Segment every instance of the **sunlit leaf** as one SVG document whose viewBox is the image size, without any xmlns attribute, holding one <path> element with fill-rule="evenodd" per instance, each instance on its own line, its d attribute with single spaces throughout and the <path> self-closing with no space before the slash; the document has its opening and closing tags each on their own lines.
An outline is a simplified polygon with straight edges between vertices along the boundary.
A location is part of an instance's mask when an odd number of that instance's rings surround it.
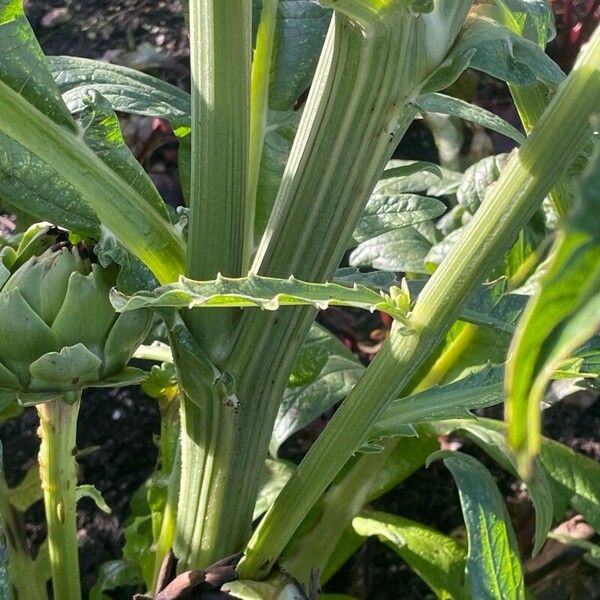
<svg viewBox="0 0 600 600">
<path fill-rule="evenodd" d="M 467 569 L 470 591 L 473 598 L 507 600 L 524 600 L 526 596 L 521 563 L 515 534 L 503 499 L 494 480 L 486 468 L 474 458 L 457 452 L 441 451 L 431 456 L 429 461 L 441 459 L 451 472 L 457 484 L 469 542 Z"/>
<path fill-rule="evenodd" d="M 366 512 L 353 520 L 353 529 L 362 536 L 376 536 L 398 554 L 423 580 L 441 600 L 459 600 L 466 597 L 467 593 L 464 583 L 464 574 L 467 555 L 466 549 L 457 541 L 425 525 L 394 515 L 378 512 Z"/>
</svg>

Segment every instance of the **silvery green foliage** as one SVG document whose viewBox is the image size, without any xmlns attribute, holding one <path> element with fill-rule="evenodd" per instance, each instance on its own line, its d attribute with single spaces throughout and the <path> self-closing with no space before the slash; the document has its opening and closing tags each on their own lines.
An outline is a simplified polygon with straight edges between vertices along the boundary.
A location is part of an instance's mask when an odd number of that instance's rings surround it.
<svg viewBox="0 0 600 600">
<path fill-rule="evenodd" d="M 23 402 L 30 402 L 77 391 L 89 386 L 117 385 L 139 381 L 141 372 L 136 369 L 126 369 L 125 365 L 148 331 L 151 316 L 147 310 L 117 316 L 110 303 L 109 293 L 115 282 L 117 269 L 104 269 L 91 260 L 86 249 L 62 241 L 38 254 L 34 251 L 47 245 L 42 240 L 48 231 L 43 229 L 24 240 L 30 242 L 16 251 L 5 247 L 0 256 L 0 324 L 3 334 L 0 340 L 0 389 L 16 391 Z"/>
</svg>

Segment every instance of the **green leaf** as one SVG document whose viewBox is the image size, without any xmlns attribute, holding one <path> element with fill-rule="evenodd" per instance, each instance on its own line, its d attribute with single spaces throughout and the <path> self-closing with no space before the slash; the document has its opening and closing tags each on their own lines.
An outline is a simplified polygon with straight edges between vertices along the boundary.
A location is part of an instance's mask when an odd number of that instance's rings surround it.
<svg viewBox="0 0 600 600">
<path fill-rule="evenodd" d="M 22 0 L 0 0 L 0 57 L 0 79 L 21 95 L 24 99 L 64 128 L 73 132 L 77 130 L 49 70 L 45 57 L 25 16 Z"/>
<path fill-rule="evenodd" d="M 441 451 L 432 455 L 428 462 L 441 459 L 451 472 L 457 484 L 469 542 L 469 549 L 467 561 L 467 571 L 472 597 L 479 599 L 524 600 L 526 596 L 522 569 L 516 539 L 504 501 L 492 477 L 486 468 L 474 458 L 457 452 Z"/>
<path fill-rule="evenodd" d="M 22 413 L 22 407 L 18 405 L 16 393 L 13 391 L 0 390 L 0 425 Z"/>
<path fill-rule="evenodd" d="M 36 218 L 50 220 L 55 223 L 87 235 L 97 235 L 99 230 L 98 218 L 82 200 L 77 191 L 60 177 L 57 172 L 14 140 L 0 132 L 0 196 L 6 201 Z M 21 0 L 0 0 L 0 7 L 0 63 L 0 79 L 22 95 L 24 99 L 45 113 L 67 131 L 74 132 L 76 128 L 67 108 L 63 102 L 46 63 L 44 55 L 24 14 Z"/>
<path fill-rule="evenodd" d="M 287 482 L 296 466 L 292 463 L 282 460 L 267 459 L 265 464 L 266 466 L 266 477 L 259 492 L 254 509 L 253 520 L 257 519 L 268 510 L 283 487 Z"/>
<path fill-rule="evenodd" d="M 444 385 L 437 385 L 422 392 L 403 398 L 396 399 L 386 410 L 369 435 L 370 439 L 397 435 L 398 428 L 402 429 L 405 425 L 428 421 L 452 419 L 471 416 L 470 410 L 496 405 L 503 402 L 504 398 L 503 380 L 504 374 L 504 367 L 487 365 L 484 369 L 451 383 Z"/>
<path fill-rule="evenodd" d="M 423 172 L 427 172 L 436 175 L 439 179 L 443 179 L 443 173 L 441 168 L 439 165 L 425 161 L 404 161 L 396 160 L 389 163 L 382 175 L 380 181 L 381 182 L 386 179 L 407 177 L 407 176 Z M 389 166 L 392 165 L 396 165 L 399 164 L 398 166 Z"/>
<path fill-rule="evenodd" d="M 273 431 L 270 448 L 271 455 L 275 456 L 281 444 L 293 434 L 309 424 L 325 411 L 344 399 L 354 386 L 364 371 L 363 367 L 349 350 L 334 336 L 323 328 L 315 324 L 311 329 L 304 343 L 304 349 L 318 348 L 327 355 L 327 360 L 317 378 L 305 385 L 286 388 L 283 400 L 280 406 Z"/>
<path fill-rule="evenodd" d="M 538 44 L 514 33 L 493 20 L 482 16 L 474 16 L 469 19 L 458 40 L 448 56 L 450 60 L 466 60 L 470 67 L 509 83 L 530 87 L 539 81 L 551 88 L 556 87 L 565 77 L 563 72 L 544 52 Z"/>
<path fill-rule="evenodd" d="M 150 513 L 144 515 L 131 518 L 127 523 L 125 527 L 125 544 L 123 548 L 123 556 L 125 561 L 138 566 L 146 586 L 150 586 L 152 582 L 154 567 L 155 552 L 151 549 L 153 544 L 152 523 L 152 517 Z"/>
<path fill-rule="evenodd" d="M 112 512 L 110 508 L 102 496 L 101 492 L 93 485 L 89 484 L 83 485 L 78 485 L 76 489 L 76 495 L 77 501 L 83 498 L 88 498 L 92 499 L 95 505 L 103 512 L 109 514 Z"/>
<path fill-rule="evenodd" d="M 120 559 L 106 562 L 101 565 L 99 572 L 97 581 L 90 591 L 89 596 L 89 600 L 106 600 L 110 597 L 106 595 L 102 592 L 114 590 L 122 586 L 136 586 L 143 583 L 143 579 L 139 568 L 136 564 Z"/>
<path fill-rule="evenodd" d="M 516 324 L 523 312 L 530 296 L 522 293 L 518 290 L 511 292 L 507 292 L 507 282 L 505 278 L 483 285 L 468 297 L 460 312 L 461 319 L 474 324 L 492 328 L 501 331 L 510 333 L 514 332 Z"/>
<path fill-rule="evenodd" d="M 494 114 L 482 108 L 459 99 L 439 93 L 432 93 L 420 96 L 413 102 L 417 107 L 424 112 L 440 113 L 456 117 L 474 123 L 501 134 L 519 143 L 524 142 L 525 136 L 515 128 L 503 119 Z"/>
<path fill-rule="evenodd" d="M 358 269 L 353 267 L 344 267 L 336 270 L 332 282 L 347 285 L 355 283 L 380 290 L 389 291 L 390 287 L 398 280 L 393 273 L 382 271 L 374 271 L 362 272 Z"/>
<path fill-rule="evenodd" d="M 382 177 L 375 187 L 374 194 L 394 196 L 413 193 L 424 193 L 428 196 L 440 197 L 454 193 L 462 177 L 462 174 L 428 163 L 400 160 L 390 160 L 387 165 Z"/>
<path fill-rule="evenodd" d="M 540 404 L 551 376 L 563 360 L 572 354 L 588 339 L 596 333 L 600 324 L 600 227 L 596 219 L 589 218 L 600 209 L 600 152 L 596 152 L 586 176 L 582 181 L 575 209 L 557 237 L 548 270 L 541 281 L 541 287 L 529 303 L 521 320 L 514 338 L 506 375 L 507 399 L 507 416 L 509 423 L 509 440 L 518 455 L 523 476 L 527 477 L 531 460 L 539 450 L 541 437 Z"/>
<path fill-rule="evenodd" d="M 434 227 L 429 221 L 415 226 L 410 226 L 393 230 L 360 243 L 352 252 L 349 259 L 350 265 L 357 267 L 367 267 L 395 272 L 428 273 L 425 267 L 425 259 L 434 244 L 439 240 Z"/>
<path fill-rule="evenodd" d="M 464 573 L 467 556 L 466 550 L 460 543 L 437 531 L 419 523 L 394 515 L 378 512 L 366 512 L 353 520 L 352 524 L 355 531 L 362 536 L 376 536 L 399 555 L 409 565 L 441 600 L 462 600 L 467 594 L 464 584 Z"/>
<path fill-rule="evenodd" d="M 288 387 L 293 387 L 308 385 L 318 377 L 329 358 L 329 353 L 323 348 L 319 346 L 304 346 L 295 362 L 288 381 Z"/>
<path fill-rule="evenodd" d="M 576 452 L 566 445 L 542 437 L 542 441 L 539 459 L 552 485 L 555 515 L 559 518 L 563 517 L 568 506 L 573 506 L 591 523 L 597 523 L 597 512 L 600 505 L 600 466 L 598 462 Z"/>
<path fill-rule="evenodd" d="M 550 484 L 554 509 L 555 519 L 563 518 L 568 505 L 578 510 L 592 524 L 597 521 L 597 508 L 600 504 L 600 464 L 596 461 L 576 452 L 567 446 L 547 438 L 542 439 L 539 461 Z M 471 438 L 477 442 L 483 438 L 483 431 L 491 442 L 480 446 L 485 450 L 491 452 L 495 444 L 494 437 L 499 436 L 504 440 L 508 426 L 503 422 L 489 419 L 480 419 L 476 422 L 461 422 L 460 427 L 468 426 L 464 430 L 468 435 L 480 427 L 480 435 Z M 441 424 L 439 431 L 448 433 L 454 425 L 450 424 Z"/>
<path fill-rule="evenodd" d="M 489 283 L 485 283 L 466 298 L 460 309 L 460 319 L 476 325 L 482 325 L 502 332 L 513 333 L 517 323 L 529 301 L 531 290 L 521 288 L 511 292 L 507 291 L 507 279 L 502 277 Z M 411 298 L 416 299 L 425 286 L 427 279 L 414 279 L 407 282 Z"/>
<path fill-rule="evenodd" d="M 392 196 L 381 194 L 373 194 L 369 200 L 361 218 L 353 234 L 353 238 L 358 242 L 362 242 L 380 235 L 389 231 L 413 225 L 436 218 L 443 214 L 446 209 L 445 205 L 437 199 L 411 194 Z"/>
<path fill-rule="evenodd" d="M 71 113 L 78 113 L 86 108 L 86 99 L 93 89 L 106 99 L 114 111 L 163 118 L 169 121 L 174 128 L 189 128 L 191 123 L 191 110 L 190 95 L 183 90 L 149 75 L 133 69 L 96 60 L 63 56 L 47 57 L 50 71 L 67 106 Z"/>
<path fill-rule="evenodd" d="M 61 97 L 42 52 L 24 16 L 20 0 L 3 0 L 0 4 L 0 35 L 3 60 L 0 64 L 0 102 L 4 116 L 0 129 L 0 169 L 9 174 L 8 183 L 2 190 L 9 202 L 19 209 L 33 209 L 39 217 L 64 226 L 84 235 L 98 236 L 98 218 L 120 237 L 121 241 L 147 263 L 162 281 L 172 281 L 183 269 L 183 244 L 176 234 L 134 189 L 130 188 L 102 163 L 84 142 Z M 120 203 L 118 211 L 114 202 Z M 45 135 L 38 135 L 41 128 Z"/>
<path fill-rule="evenodd" d="M 83 99 L 84 108 L 79 118 L 79 122 L 84 132 L 84 138 L 87 144 L 94 152 L 153 208 L 160 215 L 167 221 L 169 217 L 165 203 L 148 175 L 127 146 L 123 137 L 118 119 L 107 100 L 98 93 L 92 90 Z"/>
<path fill-rule="evenodd" d="M 9 489 L 8 499 L 12 506 L 19 512 L 24 513 L 30 507 L 43 497 L 43 491 L 42 491 L 38 465 L 36 464 L 27 470 L 25 475 L 19 484 Z"/>
<path fill-rule="evenodd" d="M 513 474 L 517 476 L 517 464 L 503 433 L 490 426 L 490 419 L 471 419 L 459 421 L 448 421 L 434 427 L 443 434 L 456 433 L 465 435 L 473 441 L 498 463 Z M 533 469 L 533 476 L 527 483 L 527 488 L 535 509 L 536 521 L 533 554 L 537 554 L 541 550 L 552 524 L 555 511 L 551 486 L 543 466 L 540 461 L 535 461 Z"/>
<path fill-rule="evenodd" d="M 406 324 L 406 310 L 408 299 L 399 288 L 392 288 L 390 296 L 356 284 L 352 288 L 332 283 L 309 283 L 294 279 L 277 279 L 250 274 L 245 278 L 234 279 L 220 276 L 214 281 L 195 281 L 181 276 L 178 284 L 160 287 L 151 293 L 143 291 L 129 297 L 114 290 L 111 295 L 113 306 L 120 312 L 134 310 L 143 307 L 157 308 L 240 307 L 257 307 L 267 310 L 275 310 L 284 306 L 310 305 L 322 310 L 330 306 L 351 306 L 372 311 L 380 310 L 389 314 L 399 321 Z"/>
<path fill-rule="evenodd" d="M 510 28 L 526 38 L 536 43 L 541 47 L 545 47 L 546 43 L 554 38 L 556 31 L 554 25 L 554 15 L 550 3 L 546 0 L 495 0 L 495 3 L 503 9 L 502 12 L 503 22 L 510 23 Z"/>
<path fill-rule="evenodd" d="M 264 581 L 257 581 L 241 580 L 225 583 L 221 589 L 239 600 L 306 600 L 306 595 L 300 585 L 289 577 L 284 574 L 278 574 Z"/>
<path fill-rule="evenodd" d="M 457 190 L 457 199 L 461 205 L 465 207 L 470 214 L 474 214 L 480 206 L 489 187 L 499 179 L 502 170 L 508 159 L 508 154 L 500 154 L 484 158 L 473 165 L 466 170 L 461 178 L 460 184 Z"/>
</svg>

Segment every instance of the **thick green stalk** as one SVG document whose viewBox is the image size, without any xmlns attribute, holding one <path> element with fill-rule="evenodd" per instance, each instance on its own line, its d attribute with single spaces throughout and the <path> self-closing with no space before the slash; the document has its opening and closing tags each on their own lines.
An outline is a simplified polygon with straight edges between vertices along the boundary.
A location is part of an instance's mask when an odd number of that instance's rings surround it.
<svg viewBox="0 0 600 600">
<path fill-rule="evenodd" d="M 382 440 L 384 449 L 380 452 L 359 455 L 342 477 L 325 493 L 321 502 L 322 510 L 318 524 L 296 542 L 292 539 L 291 556 L 283 561 L 286 572 L 303 583 L 307 583 L 313 569 L 317 569 L 322 575 L 329 564 L 333 554 L 353 518 L 358 515 L 366 503 L 379 495 L 372 496 L 375 483 L 385 471 L 386 465 L 390 459 L 399 462 L 397 451 L 402 448 L 402 439 Z M 408 386 L 401 392 L 406 395 L 417 393 L 439 383 L 453 366 L 471 342 L 478 327 L 471 324 L 466 324 L 459 334 L 427 371 L 415 387 Z M 388 490 L 410 475 L 421 465 L 408 459 L 403 462 L 400 469 L 390 469 L 390 477 L 384 489 Z M 432 453 L 438 447 L 433 440 L 428 440 L 423 436 L 423 443 Z M 423 456 L 423 462 L 426 456 L 426 451 Z"/>
<path fill-rule="evenodd" d="M 80 402 L 79 397 L 72 404 L 58 399 L 38 405 L 38 412 L 40 420 L 39 433 L 41 440 L 39 455 L 40 476 L 43 490 L 45 511 L 47 523 L 49 552 L 54 598 L 64 600 L 81 600 L 76 514 L 76 495 L 77 477 L 75 457 L 76 451 L 76 428 Z"/>
<path fill-rule="evenodd" d="M 528 136 L 549 103 L 547 90 L 540 84 L 533 86 L 525 87 L 509 84 L 509 89 L 524 128 Z M 565 181 L 563 176 L 554 186 L 549 193 L 549 197 L 559 217 L 564 218 L 568 213 L 571 202 L 571 198 Z"/>
<path fill-rule="evenodd" d="M 86 203 L 94 210 L 101 222 L 115 234 L 122 244 L 139 257 L 152 271 L 161 283 L 174 282 L 184 271 L 184 244 L 179 234 L 171 224 L 166 222 L 150 205 L 129 186 L 86 145 L 82 137 L 66 130 L 29 104 L 15 91 L 0 80 L 0 108 L 2 115 L 0 122 L 0 131 L 13 139 L 48 164 L 79 192 Z"/>
<path fill-rule="evenodd" d="M 514 155 L 461 238 L 429 281 L 419 298 L 409 320 L 417 333 L 404 337 L 393 327 L 391 337 L 311 449 L 260 524 L 247 547 L 246 554 L 238 569 L 242 578 L 255 578 L 268 572 L 305 516 L 350 457 L 358 449 L 380 414 L 401 392 L 403 388 L 443 338 L 456 318 L 458 308 L 467 295 L 482 282 L 497 260 L 508 248 L 557 180 L 581 150 L 591 134 L 589 118 L 596 109 L 600 94 L 600 29 L 585 50 L 576 67 L 557 93 L 536 127 L 519 152 Z"/>
<path fill-rule="evenodd" d="M 256 42 L 254 56 L 252 64 L 250 114 L 249 155 L 248 180 L 248 195 L 245 212 L 245 234 L 244 255 L 242 272 L 247 272 L 250 267 L 255 247 L 255 219 L 257 196 L 261 162 L 268 117 L 269 105 L 269 92 L 270 74 L 275 37 L 279 0 L 263 0 L 260 20 L 256 36 Z"/>
<path fill-rule="evenodd" d="M 441 62 L 465 18 L 472 1 L 464 0 L 443 11 L 446 22 L 431 53 L 419 52 L 431 22 L 439 25 L 440 15 L 414 17 L 395 3 L 381 10 L 387 14 L 367 29 L 361 29 L 355 19 L 337 14 L 332 22 L 269 224 L 251 270 L 269 276 L 294 276 L 311 281 L 322 281 L 332 276 L 378 177 L 416 112 L 409 102 L 418 92 L 419 85 Z M 189 430 L 207 441 L 187 463 L 185 445 L 182 457 L 184 474 L 193 467 L 206 473 L 197 475 L 203 489 L 191 485 L 181 492 L 190 513 L 196 512 L 195 520 L 181 518 L 180 543 L 176 545 L 184 566 L 205 566 L 227 554 L 241 549 L 247 538 L 275 417 L 293 364 L 316 313 L 311 308 L 270 313 L 244 311 L 232 341 L 232 352 L 220 366 L 233 376 L 240 404 L 237 412 L 228 406 L 220 409 L 218 436 L 209 427 L 202 432 L 187 416 Z M 204 411 L 220 401 L 206 402 L 197 396 Z M 185 412 L 197 410 L 189 401 Z M 187 543 L 189 551 L 180 552 Z"/>
<path fill-rule="evenodd" d="M 194 279 L 213 279 L 219 273 L 239 277 L 242 268 L 245 206 L 247 195 L 247 181 L 251 40 L 251 3 L 243 0 L 191 0 L 189 4 L 192 84 L 192 147 L 190 221 L 186 274 Z M 211 385 L 192 377 L 182 380 L 184 395 L 181 404 L 182 449 L 181 453 L 182 475 L 175 539 L 175 549 L 180 569 L 204 566 L 238 550 L 247 535 L 246 527 L 238 527 L 235 514 L 237 497 L 224 497 L 222 481 L 236 480 L 237 474 L 232 468 L 232 451 L 235 415 Z M 232 310 L 216 311 L 190 311 L 184 317 L 197 343 L 219 364 L 232 342 L 232 331 L 239 313 Z M 183 365 L 175 351 L 175 360 L 181 376 L 189 366 Z"/>
<path fill-rule="evenodd" d="M 26 547 L 26 540 L 22 520 L 22 516 L 11 504 L 9 500 L 9 489 L 3 473 L 0 472 L 0 521 L 6 535 L 9 559 L 9 571 L 12 596 L 17 599 L 47 600 L 46 581 L 40 581 L 36 576 L 34 563 Z"/>
<path fill-rule="evenodd" d="M 417 51 L 427 33 L 427 21 L 408 14 L 404 9 L 377 23 L 376 29 L 362 30 L 353 19 L 336 14 L 330 28 L 270 221 L 254 262 L 253 271 L 270 276 L 294 276 L 313 281 L 322 281 L 331 277 L 344 253 L 349 239 L 380 173 L 416 113 L 409 102 L 426 76 L 435 69 L 454 39 L 471 3 L 466 1 L 453 4 L 453 20 L 449 18 L 444 34 L 428 61 Z M 294 309 L 271 314 L 247 310 L 241 317 L 232 351 L 222 367 L 234 376 L 240 405 L 237 412 L 230 410 L 229 422 L 220 421 L 221 435 L 214 439 L 216 453 L 219 447 L 228 449 L 209 463 L 200 454 L 194 463 L 211 469 L 209 476 L 215 479 L 208 489 L 217 489 L 227 522 L 226 532 L 214 527 L 210 535 L 237 539 L 237 545 L 229 548 L 229 552 L 241 549 L 249 529 L 275 417 L 293 364 L 315 315 L 312 309 Z M 203 556 L 204 565 L 221 557 L 214 552 Z M 204 515 L 208 506 L 204 500 L 197 514 Z"/>
<path fill-rule="evenodd" d="M 251 4 L 243 0 L 190 0 L 190 18 L 192 121 L 191 195 L 186 274 L 193 279 L 206 280 L 215 278 L 218 273 L 229 276 L 241 275 L 247 180 L 251 43 Z M 198 342 L 214 357 L 222 356 L 229 345 L 231 332 L 237 313 L 233 311 L 196 311 L 188 316 L 187 320 Z"/>
<path fill-rule="evenodd" d="M 162 517 L 162 521 L 158 538 L 154 540 L 155 560 L 153 582 L 151 590 L 155 590 L 160 571 L 164 558 L 173 546 L 175 535 L 177 508 L 181 475 L 181 455 L 179 402 L 178 397 L 161 402 L 161 418 L 160 451 L 161 473 L 168 481 L 166 502 Z"/>
</svg>

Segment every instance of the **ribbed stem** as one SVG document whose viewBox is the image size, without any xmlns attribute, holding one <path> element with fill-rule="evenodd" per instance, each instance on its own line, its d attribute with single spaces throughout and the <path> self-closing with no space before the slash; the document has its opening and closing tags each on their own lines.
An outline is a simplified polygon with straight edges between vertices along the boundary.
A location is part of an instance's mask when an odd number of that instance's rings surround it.
<svg viewBox="0 0 600 600">
<path fill-rule="evenodd" d="M 34 562 L 26 549 L 26 540 L 21 515 L 11 504 L 8 497 L 9 491 L 4 475 L 0 471 L 0 523 L 6 535 L 9 559 L 9 572 L 13 598 L 29 600 L 46 600 L 47 596 L 45 581 L 40 581 L 35 575 Z"/>
<path fill-rule="evenodd" d="M 548 93 L 544 87 L 540 84 L 533 86 L 525 87 L 509 84 L 509 89 L 524 128 L 528 136 L 548 105 Z M 563 177 L 555 185 L 549 193 L 549 197 L 559 217 L 564 218 L 568 213 L 571 202 L 571 196 Z"/>
<path fill-rule="evenodd" d="M 168 478 L 167 496 L 165 508 L 163 512 L 160 532 L 155 542 L 155 561 L 153 579 L 151 590 L 155 590 L 157 581 L 164 558 L 172 547 L 175 539 L 176 520 L 181 474 L 181 458 L 179 401 L 174 399 L 166 402 L 166 406 L 161 406 L 161 424 L 160 451 L 161 471 L 163 475 Z"/>
<path fill-rule="evenodd" d="M 481 283 L 499 256 L 503 255 L 551 188 L 581 150 L 591 134 L 589 118 L 596 111 L 600 89 L 600 29 L 592 39 L 574 70 L 560 89 L 519 153 L 514 155 L 461 238 L 431 278 L 419 298 L 410 319 L 417 333 L 406 338 L 393 327 L 391 337 L 311 449 L 260 524 L 246 550 L 246 556 L 237 568 L 243 578 L 254 578 L 267 573 L 307 513 L 349 458 L 359 447 L 382 411 L 394 400 L 446 334 L 457 316 L 458 308 L 468 294 Z"/>
<path fill-rule="evenodd" d="M 427 31 L 427 21 L 391 4 L 391 15 L 366 32 L 351 19 L 336 14 L 333 19 L 267 230 L 255 257 L 252 271 L 271 276 L 294 276 L 315 282 L 330 278 L 347 248 L 347 243 L 381 171 L 416 113 L 409 102 L 426 76 L 438 66 L 438 53 L 443 56 L 452 43 L 471 3 L 466 0 L 454 4 L 452 25 L 444 29 L 431 65 L 416 50 Z M 292 309 L 268 315 L 259 311 L 247 311 L 241 315 L 230 355 L 220 366 L 235 377 L 235 387 L 240 404 L 238 412 L 221 408 L 217 417 L 211 412 L 201 413 L 219 429 L 219 436 L 211 443 L 212 429 L 203 432 L 189 419 L 193 439 L 206 441 L 195 449 L 191 444 L 183 447 L 183 471 L 187 478 L 188 464 L 204 470 L 203 481 L 181 491 L 179 540 L 211 549 L 207 552 L 194 550 L 185 553 L 184 566 L 206 566 L 223 555 L 240 550 L 246 540 L 276 414 L 294 361 L 315 314 L 314 310 Z M 194 396 L 205 411 L 216 411 L 215 402 Z M 181 512 L 196 512 L 196 527 Z M 186 412 L 194 410 L 188 402 Z"/>
<path fill-rule="evenodd" d="M 247 198 L 247 181 L 251 44 L 251 3 L 245 0 L 191 0 L 189 4 L 192 84 L 192 147 L 190 220 L 186 275 L 196 279 L 214 279 L 219 272 L 231 276 L 241 276 L 243 254 L 245 205 Z M 181 403 L 182 475 L 177 517 L 175 548 L 181 570 L 209 565 L 218 559 L 239 549 L 247 535 L 248 524 L 236 526 L 236 496 L 226 494 L 227 483 L 236 479 L 236 473 L 231 468 L 231 449 L 235 418 L 234 411 L 224 405 L 213 387 L 190 376 L 190 380 L 182 379 L 185 396 Z M 240 314 L 234 309 L 213 311 L 188 311 L 184 318 L 197 343 L 218 364 L 227 352 L 232 342 L 232 330 Z M 177 364 L 180 372 L 185 372 L 186 366 Z"/>
<path fill-rule="evenodd" d="M 214 279 L 218 273 L 229 276 L 241 276 L 247 182 L 251 41 L 251 4 L 244 0 L 190 0 L 190 16 L 192 123 L 191 197 L 186 275 L 197 280 Z M 194 311 L 186 318 L 197 341 L 215 358 L 226 353 L 237 312 L 224 310 L 220 311 Z"/>
<path fill-rule="evenodd" d="M 40 420 L 39 434 L 41 439 L 39 454 L 40 477 L 42 484 L 47 525 L 50 563 L 54 596 L 55 600 L 81 600 L 76 514 L 76 495 L 77 477 L 75 457 L 76 451 L 76 428 L 80 402 L 78 397 L 75 402 L 69 404 L 60 399 L 40 404 L 37 408 Z"/>
</svg>

